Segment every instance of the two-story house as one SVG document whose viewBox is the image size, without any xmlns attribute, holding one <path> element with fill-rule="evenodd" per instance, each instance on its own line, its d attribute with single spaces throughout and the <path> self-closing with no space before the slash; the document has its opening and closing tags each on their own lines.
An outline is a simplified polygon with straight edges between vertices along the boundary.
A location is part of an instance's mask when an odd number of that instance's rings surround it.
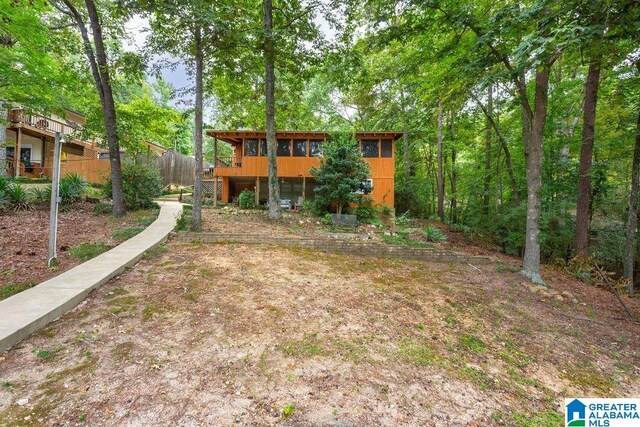
<svg viewBox="0 0 640 427">
<path fill-rule="evenodd" d="M 224 203 L 232 202 L 245 188 L 256 192 L 256 200 L 263 201 L 268 199 L 268 183 L 266 133 L 262 131 L 221 131 L 211 130 L 206 133 L 214 139 L 216 145 L 220 141 L 230 144 L 233 149 L 233 155 L 229 158 L 218 158 L 215 167 L 203 178 L 207 181 L 213 181 L 214 194 Z M 281 131 L 276 133 L 278 174 L 281 198 L 291 200 L 294 204 L 306 198 L 312 199 L 316 183 L 311 173 L 312 167 L 321 165 L 319 160 L 323 152 L 323 145 L 330 137 L 326 132 L 294 131 Z M 372 197 L 377 204 L 394 208 L 394 144 L 403 134 L 395 132 L 359 132 L 355 134 L 363 159 L 369 163 L 371 174 Z"/>
<path fill-rule="evenodd" d="M 6 163 L 7 174 L 11 176 L 36 178 L 43 177 L 51 177 L 53 172 L 53 153 L 55 136 L 57 132 L 62 133 L 66 141 L 62 148 L 61 176 L 70 173 L 77 173 L 83 176 L 87 181 L 95 183 L 104 182 L 110 171 L 110 163 L 101 156 L 106 150 L 79 138 L 81 128 L 85 122 L 84 115 L 71 110 L 65 110 L 66 119 L 52 114 L 45 116 L 27 113 L 19 107 L 8 112 L 6 152 Z"/>
</svg>

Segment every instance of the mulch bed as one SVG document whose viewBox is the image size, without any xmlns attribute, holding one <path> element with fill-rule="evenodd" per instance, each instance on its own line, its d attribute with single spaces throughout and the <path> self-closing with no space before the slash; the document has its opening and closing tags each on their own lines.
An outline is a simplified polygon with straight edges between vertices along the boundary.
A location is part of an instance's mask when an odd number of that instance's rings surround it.
<svg viewBox="0 0 640 427">
<path fill-rule="evenodd" d="M 81 261 L 73 258 L 69 252 L 70 248 L 83 242 L 95 243 L 100 242 L 114 246 L 118 243 L 112 236 L 113 231 L 118 228 L 136 225 L 135 218 L 128 216 L 121 219 L 116 219 L 107 214 L 94 215 L 94 204 L 84 202 L 75 204 L 68 210 L 61 209 L 59 215 L 57 249 L 58 249 L 59 265 L 51 269 L 47 267 L 49 218 L 49 209 L 39 209 L 15 213 L 11 212 L 0 215 L 0 279 L 0 288 L 11 285 L 36 284 L 55 276 L 81 263 Z"/>
</svg>

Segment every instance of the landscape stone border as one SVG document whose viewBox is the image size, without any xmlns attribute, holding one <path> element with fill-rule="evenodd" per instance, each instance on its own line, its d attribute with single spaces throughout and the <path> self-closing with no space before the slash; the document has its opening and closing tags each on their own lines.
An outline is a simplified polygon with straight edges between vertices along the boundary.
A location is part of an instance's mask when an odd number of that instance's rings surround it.
<svg viewBox="0 0 640 427">
<path fill-rule="evenodd" d="M 427 261 L 470 264 L 475 265 L 485 265 L 493 262 L 489 258 L 476 256 L 433 248 L 424 248 L 399 245 L 390 245 L 373 241 L 363 240 L 350 240 L 334 238 L 315 237 L 271 236 L 260 234 L 226 233 L 203 232 L 175 232 L 170 235 L 171 240 L 181 242 L 253 244 L 268 244 L 280 246 L 305 247 L 325 252 L 351 254 L 365 256 L 378 256 Z"/>
</svg>

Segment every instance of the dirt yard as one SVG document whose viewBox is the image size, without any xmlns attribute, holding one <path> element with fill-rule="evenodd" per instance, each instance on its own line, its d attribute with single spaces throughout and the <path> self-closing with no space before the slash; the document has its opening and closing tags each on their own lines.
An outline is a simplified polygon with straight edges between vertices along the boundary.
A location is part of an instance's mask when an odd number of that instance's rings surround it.
<svg viewBox="0 0 640 427">
<path fill-rule="evenodd" d="M 108 214 L 94 215 L 94 203 L 77 203 L 68 210 L 62 209 L 59 214 L 58 237 L 58 246 L 59 266 L 51 269 L 47 267 L 49 213 L 48 208 L 0 215 L 0 276 L 0 298 L 13 292 L 1 292 L 5 288 L 10 287 L 15 290 L 25 289 L 59 274 L 79 264 L 81 260 L 72 256 L 70 250 L 81 243 L 101 244 L 106 248 L 119 244 L 126 235 L 122 236 L 114 232 L 134 227 L 142 227 L 150 221 L 149 217 L 158 215 L 150 211 L 131 212 L 123 218 L 114 218 Z"/>
<path fill-rule="evenodd" d="M 563 398 L 575 396 L 640 396 L 640 327 L 625 320 L 623 312 L 609 292 L 577 282 L 551 270 L 544 274 L 553 289 L 573 293 L 562 301 L 531 290 L 520 276 L 504 263 L 483 267 L 481 272 L 466 264 L 443 264 L 327 254 L 311 250 L 264 246 L 183 244 L 172 242 L 91 295 L 82 305 L 0 357 L 0 425 L 283 425 L 561 426 Z"/>
</svg>

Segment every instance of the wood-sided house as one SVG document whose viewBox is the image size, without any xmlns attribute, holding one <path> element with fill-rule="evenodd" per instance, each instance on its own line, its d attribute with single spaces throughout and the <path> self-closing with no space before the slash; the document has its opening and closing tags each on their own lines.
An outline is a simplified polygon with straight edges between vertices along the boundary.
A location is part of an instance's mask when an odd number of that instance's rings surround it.
<svg viewBox="0 0 640 427">
<path fill-rule="evenodd" d="M 30 114 L 19 108 L 8 111 L 6 162 L 7 175 L 18 177 L 27 177 L 34 178 L 47 177 L 51 178 L 53 171 L 53 154 L 55 134 L 59 132 L 65 135 L 66 143 L 62 145 L 61 168 L 61 176 L 71 173 L 77 173 L 81 175 L 88 181 L 94 183 L 102 183 L 110 172 L 110 161 L 100 156 L 107 151 L 92 143 L 79 139 L 81 129 L 85 122 L 84 115 L 71 110 L 66 110 L 66 119 L 52 114 L 46 116 Z"/>
<path fill-rule="evenodd" d="M 227 203 L 235 199 L 245 189 L 255 191 L 257 201 L 264 201 L 268 199 L 268 184 L 266 135 L 265 131 L 227 131 L 209 130 L 206 134 L 213 138 L 216 145 L 221 141 L 230 144 L 233 150 L 232 156 L 227 158 L 217 157 L 214 168 L 205 173 L 204 180 L 213 181 L 214 191 L 223 203 Z M 316 183 L 311 174 L 312 167 L 319 166 L 324 144 L 330 137 L 326 132 L 299 131 L 281 131 L 276 133 L 277 143 L 277 159 L 281 198 L 290 200 L 295 203 L 306 198 L 312 199 Z M 359 132 L 355 135 L 363 158 L 370 164 L 372 192 L 371 196 L 377 204 L 394 208 L 394 142 L 403 135 L 396 132 Z"/>
<path fill-rule="evenodd" d="M 104 183 L 110 174 L 109 150 L 79 138 L 86 118 L 81 114 L 71 110 L 65 110 L 66 119 L 52 114 L 45 116 L 26 113 L 23 109 L 16 108 L 8 112 L 6 159 L 7 176 L 34 178 L 46 177 L 51 178 L 53 171 L 53 155 L 55 134 L 60 131 L 65 137 L 65 142 L 62 146 L 61 167 L 61 176 L 71 173 L 76 173 L 82 176 L 90 183 Z M 121 158 L 130 160 L 135 158 L 139 161 L 153 162 L 158 157 L 167 152 L 166 148 L 150 142 L 145 142 L 143 151 L 135 153 L 127 153 L 121 148 Z"/>
</svg>

